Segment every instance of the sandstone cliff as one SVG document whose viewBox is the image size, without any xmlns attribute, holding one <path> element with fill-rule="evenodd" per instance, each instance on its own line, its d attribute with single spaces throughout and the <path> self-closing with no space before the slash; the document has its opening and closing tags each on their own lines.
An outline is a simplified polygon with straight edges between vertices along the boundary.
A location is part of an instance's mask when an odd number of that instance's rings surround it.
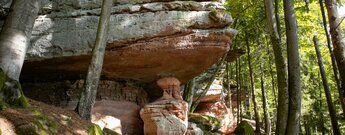
<svg viewBox="0 0 345 135">
<path fill-rule="evenodd" d="M 104 77 L 109 78 L 120 78 L 137 80 L 143 82 L 152 82 L 159 76 L 164 76 L 169 75 L 177 77 L 181 82 L 185 82 L 195 76 L 199 74 L 214 63 L 227 52 L 235 34 L 234 30 L 228 27 L 232 20 L 230 15 L 224 12 L 225 9 L 222 3 L 217 1 L 186 1 L 160 0 L 143 0 L 129 1 L 121 0 L 114 3 L 110 20 L 109 34 L 103 70 Z M 100 11 L 100 0 L 63 0 L 61 1 L 51 1 L 42 8 L 35 24 L 30 46 L 22 73 L 22 80 L 40 80 L 68 78 L 78 78 L 86 72 L 90 57 L 91 49 L 94 43 L 95 37 Z"/>
</svg>

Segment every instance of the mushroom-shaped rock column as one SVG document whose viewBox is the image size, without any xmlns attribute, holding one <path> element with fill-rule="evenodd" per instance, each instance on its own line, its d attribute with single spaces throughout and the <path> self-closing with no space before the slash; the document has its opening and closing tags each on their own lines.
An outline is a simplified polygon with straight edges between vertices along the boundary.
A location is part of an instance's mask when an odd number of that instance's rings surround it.
<svg viewBox="0 0 345 135">
<path fill-rule="evenodd" d="M 180 93 L 180 82 L 177 78 L 171 77 L 165 77 L 158 80 L 157 84 L 163 91 L 163 96 L 155 101 L 151 103 L 144 106 L 140 112 L 141 117 L 144 122 L 144 131 L 145 135 L 182 135 L 186 133 L 188 125 L 188 120 L 187 116 L 188 108 L 188 103 L 182 100 Z"/>
</svg>

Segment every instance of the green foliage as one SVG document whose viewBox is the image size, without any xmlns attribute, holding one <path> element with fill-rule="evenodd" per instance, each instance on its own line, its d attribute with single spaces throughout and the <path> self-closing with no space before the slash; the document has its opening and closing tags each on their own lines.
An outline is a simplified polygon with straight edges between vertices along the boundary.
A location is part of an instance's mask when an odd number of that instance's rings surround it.
<svg viewBox="0 0 345 135">
<path fill-rule="evenodd" d="M 89 129 L 89 133 L 87 134 L 92 135 L 103 135 L 103 131 L 102 130 L 98 125 L 94 124 L 92 124 Z"/>
<path fill-rule="evenodd" d="M 345 133 L 345 122 L 341 117 L 341 108 L 333 72 L 329 51 L 326 45 L 326 38 L 322 23 L 321 13 L 318 1 L 309 1 L 308 6 L 305 1 L 295 1 L 295 12 L 298 28 L 301 74 L 302 98 L 302 121 L 307 121 L 313 132 L 321 133 L 322 129 L 328 134 L 331 128 L 330 118 L 328 112 L 321 79 L 319 75 L 319 69 L 317 63 L 312 37 L 316 34 L 319 39 L 321 54 L 324 60 L 324 64 L 334 103 L 337 112 L 340 128 L 344 135 Z M 262 103 L 259 78 L 261 73 L 258 66 L 263 65 L 264 83 L 266 89 L 267 89 L 269 108 L 269 114 L 270 112 L 274 131 L 274 126 L 276 115 L 276 106 L 275 99 L 277 95 L 277 80 L 273 52 L 270 39 L 267 32 L 268 30 L 266 24 L 264 5 L 264 0 L 256 0 L 234 1 L 227 0 L 226 5 L 227 11 L 231 13 L 234 21 L 232 25 L 238 32 L 233 45 L 232 48 L 245 50 L 246 40 L 248 40 L 251 48 L 251 57 L 255 81 L 255 89 L 259 108 L 262 108 Z M 246 59 L 246 54 L 241 57 L 241 64 L 240 82 L 241 90 L 246 91 L 251 88 L 244 86 L 250 86 L 249 76 L 248 65 L 247 61 L 243 61 Z M 286 59 L 286 40 L 282 0 L 278 0 L 279 7 L 278 14 L 280 22 L 281 36 L 284 47 L 284 54 Z M 250 113 L 243 113 L 243 117 L 249 118 L 252 116 L 253 108 L 249 97 L 246 102 L 241 106 L 245 106 L 249 101 L 249 107 L 242 111 Z M 320 127 L 320 120 L 322 116 L 325 129 Z M 231 66 L 229 70 L 234 74 L 235 66 Z M 263 115 L 263 109 L 259 109 L 260 115 Z M 273 88 L 275 88 L 276 96 L 273 92 Z M 273 78 L 271 77 L 271 70 L 272 68 Z M 345 22 L 339 27 L 344 27 Z M 301 133 L 305 133 L 303 127 Z M 272 79 L 274 80 L 275 84 L 272 83 Z M 319 96 L 321 91 L 322 97 Z"/>
</svg>

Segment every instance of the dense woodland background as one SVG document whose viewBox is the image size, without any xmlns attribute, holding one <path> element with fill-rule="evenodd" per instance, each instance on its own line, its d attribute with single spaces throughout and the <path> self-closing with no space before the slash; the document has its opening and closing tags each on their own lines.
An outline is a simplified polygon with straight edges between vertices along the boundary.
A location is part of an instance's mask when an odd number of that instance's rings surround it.
<svg viewBox="0 0 345 135">
<path fill-rule="evenodd" d="M 265 130 L 270 130 L 275 133 L 277 117 L 282 117 L 281 115 L 277 115 L 278 97 L 282 96 L 279 92 L 277 73 L 275 59 L 273 47 L 276 41 L 274 37 L 271 36 L 273 29 L 269 28 L 272 22 L 268 22 L 269 9 L 277 14 L 273 16 L 278 18 L 276 20 L 279 35 L 283 51 L 283 56 L 286 64 L 288 55 L 287 52 L 288 47 L 287 43 L 283 1 L 281 0 L 270 1 L 272 5 L 271 7 L 267 6 L 267 0 L 248 0 L 244 1 L 227 1 L 227 11 L 232 15 L 234 22 L 231 27 L 239 31 L 234 42 L 233 49 L 240 49 L 244 50 L 249 54 L 244 54 L 234 62 L 230 63 L 225 63 L 227 67 L 226 73 L 219 77 L 225 82 L 224 85 L 228 85 L 227 83 L 238 85 L 238 91 L 250 96 L 241 104 L 239 111 L 236 111 L 238 107 L 233 109 L 241 118 L 254 119 L 254 107 L 252 103 L 252 94 L 249 90 L 254 89 L 254 93 L 257 100 L 257 111 L 261 119 L 257 119 L 261 122 Z M 330 104 L 334 105 L 336 123 L 338 122 L 340 133 L 333 134 L 345 134 L 345 115 L 340 100 L 340 95 L 342 90 L 338 91 L 339 87 L 337 84 L 334 72 L 339 70 L 333 70 L 332 61 L 329 48 L 328 43 L 333 44 L 328 40 L 324 29 L 329 30 L 327 11 L 323 0 L 298 0 L 294 2 L 297 25 L 300 72 L 301 100 L 301 111 L 300 134 L 332 134 L 333 128 L 324 89 L 329 87 L 330 95 L 332 100 Z M 313 39 L 313 37 L 319 47 L 326 78 L 328 81 L 328 86 L 324 87 L 321 75 Z M 339 16 L 341 21 L 338 27 L 340 28 L 343 34 L 345 23 L 341 22 L 345 16 Z M 325 29 L 321 10 L 321 2 L 324 9 L 326 22 Z M 338 6 L 342 6 L 342 1 L 338 1 Z M 251 77 L 252 75 L 254 85 L 251 85 Z M 271 128 L 264 126 L 266 124 L 271 125 Z M 339 80 L 339 72 L 337 76 Z"/>
</svg>

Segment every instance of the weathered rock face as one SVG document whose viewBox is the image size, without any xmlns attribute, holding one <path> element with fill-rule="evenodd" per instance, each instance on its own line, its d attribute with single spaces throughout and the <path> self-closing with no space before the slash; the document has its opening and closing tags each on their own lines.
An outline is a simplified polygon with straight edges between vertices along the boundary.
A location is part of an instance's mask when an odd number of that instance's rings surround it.
<svg viewBox="0 0 345 135">
<path fill-rule="evenodd" d="M 110 20 L 109 33 L 103 69 L 103 76 L 107 78 L 118 78 L 138 80 L 144 82 L 152 82 L 160 76 L 173 75 L 183 83 L 202 72 L 214 63 L 227 52 L 236 31 L 226 27 L 232 20 L 230 15 L 224 13 L 224 8 L 220 2 L 212 1 L 183 1 L 161 0 L 144 0 L 128 1 L 122 0 L 114 3 Z M 94 43 L 100 11 L 100 0 L 64 0 L 62 1 L 54 0 L 41 9 L 40 14 L 36 21 L 32 35 L 31 44 L 28 50 L 26 61 L 23 68 L 22 75 L 22 80 L 43 80 L 68 78 L 77 78 L 85 74 L 89 63 L 91 50 Z"/>
<path fill-rule="evenodd" d="M 188 122 L 188 118 L 187 114 L 188 110 L 188 103 L 182 100 L 179 95 L 180 83 L 176 78 L 170 77 L 165 77 L 167 78 L 162 78 L 157 81 L 158 86 L 160 86 L 163 91 L 163 96 L 157 100 L 144 106 L 140 112 L 141 117 L 144 122 L 144 131 L 145 135 L 183 135 L 187 132 Z"/>
<path fill-rule="evenodd" d="M 226 103 L 222 103 L 220 99 L 220 95 L 218 94 L 216 95 L 208 95 L 202 98 L 199 104 L 195 110 L 194 113 L 198 113 L 198 114 L 211 116 L 217 118 L 220 122 L 220 127 L 219 131 L 223 133 L 227 133 L 232 131 L 233 130 L 236 123 L 236 121 L 231 110 L 224 104 Z"/>
<path fill-rule="evenodd" d="M 47 82 L 39 83 L 40 82 L 30 83 L 23 83 L 22 87 L 26 96 L 30 98 L 67 109 L 71 110 L 75 109 L 79 100 L 80 96 L 84 83 L 81 79 L 76 81 Z M 146 92 L 141 88 L 137 86 L 132 82 L 123 82 L 104 80 L 100 80 L 97 92 L 97 100 L 127 101 L 136 104 L 141 107 L 148 103 L 148 97 Z M 129 86 L 133 84 L 135 86 Z"/>
<path fill-rule="evenodd" d="M 103 101 L 97 101 L 92 109 L 92 122 L 99 125 L 102 129 L 105 128 L 115 131 L 124 135 L 142 135 L 143 133 L 143 123 L 139 116 L 140 106 L 137 105 L 131 102 L 125 101 L 124 101 L 123 101 L 101 100 Z"/>
</svg>

